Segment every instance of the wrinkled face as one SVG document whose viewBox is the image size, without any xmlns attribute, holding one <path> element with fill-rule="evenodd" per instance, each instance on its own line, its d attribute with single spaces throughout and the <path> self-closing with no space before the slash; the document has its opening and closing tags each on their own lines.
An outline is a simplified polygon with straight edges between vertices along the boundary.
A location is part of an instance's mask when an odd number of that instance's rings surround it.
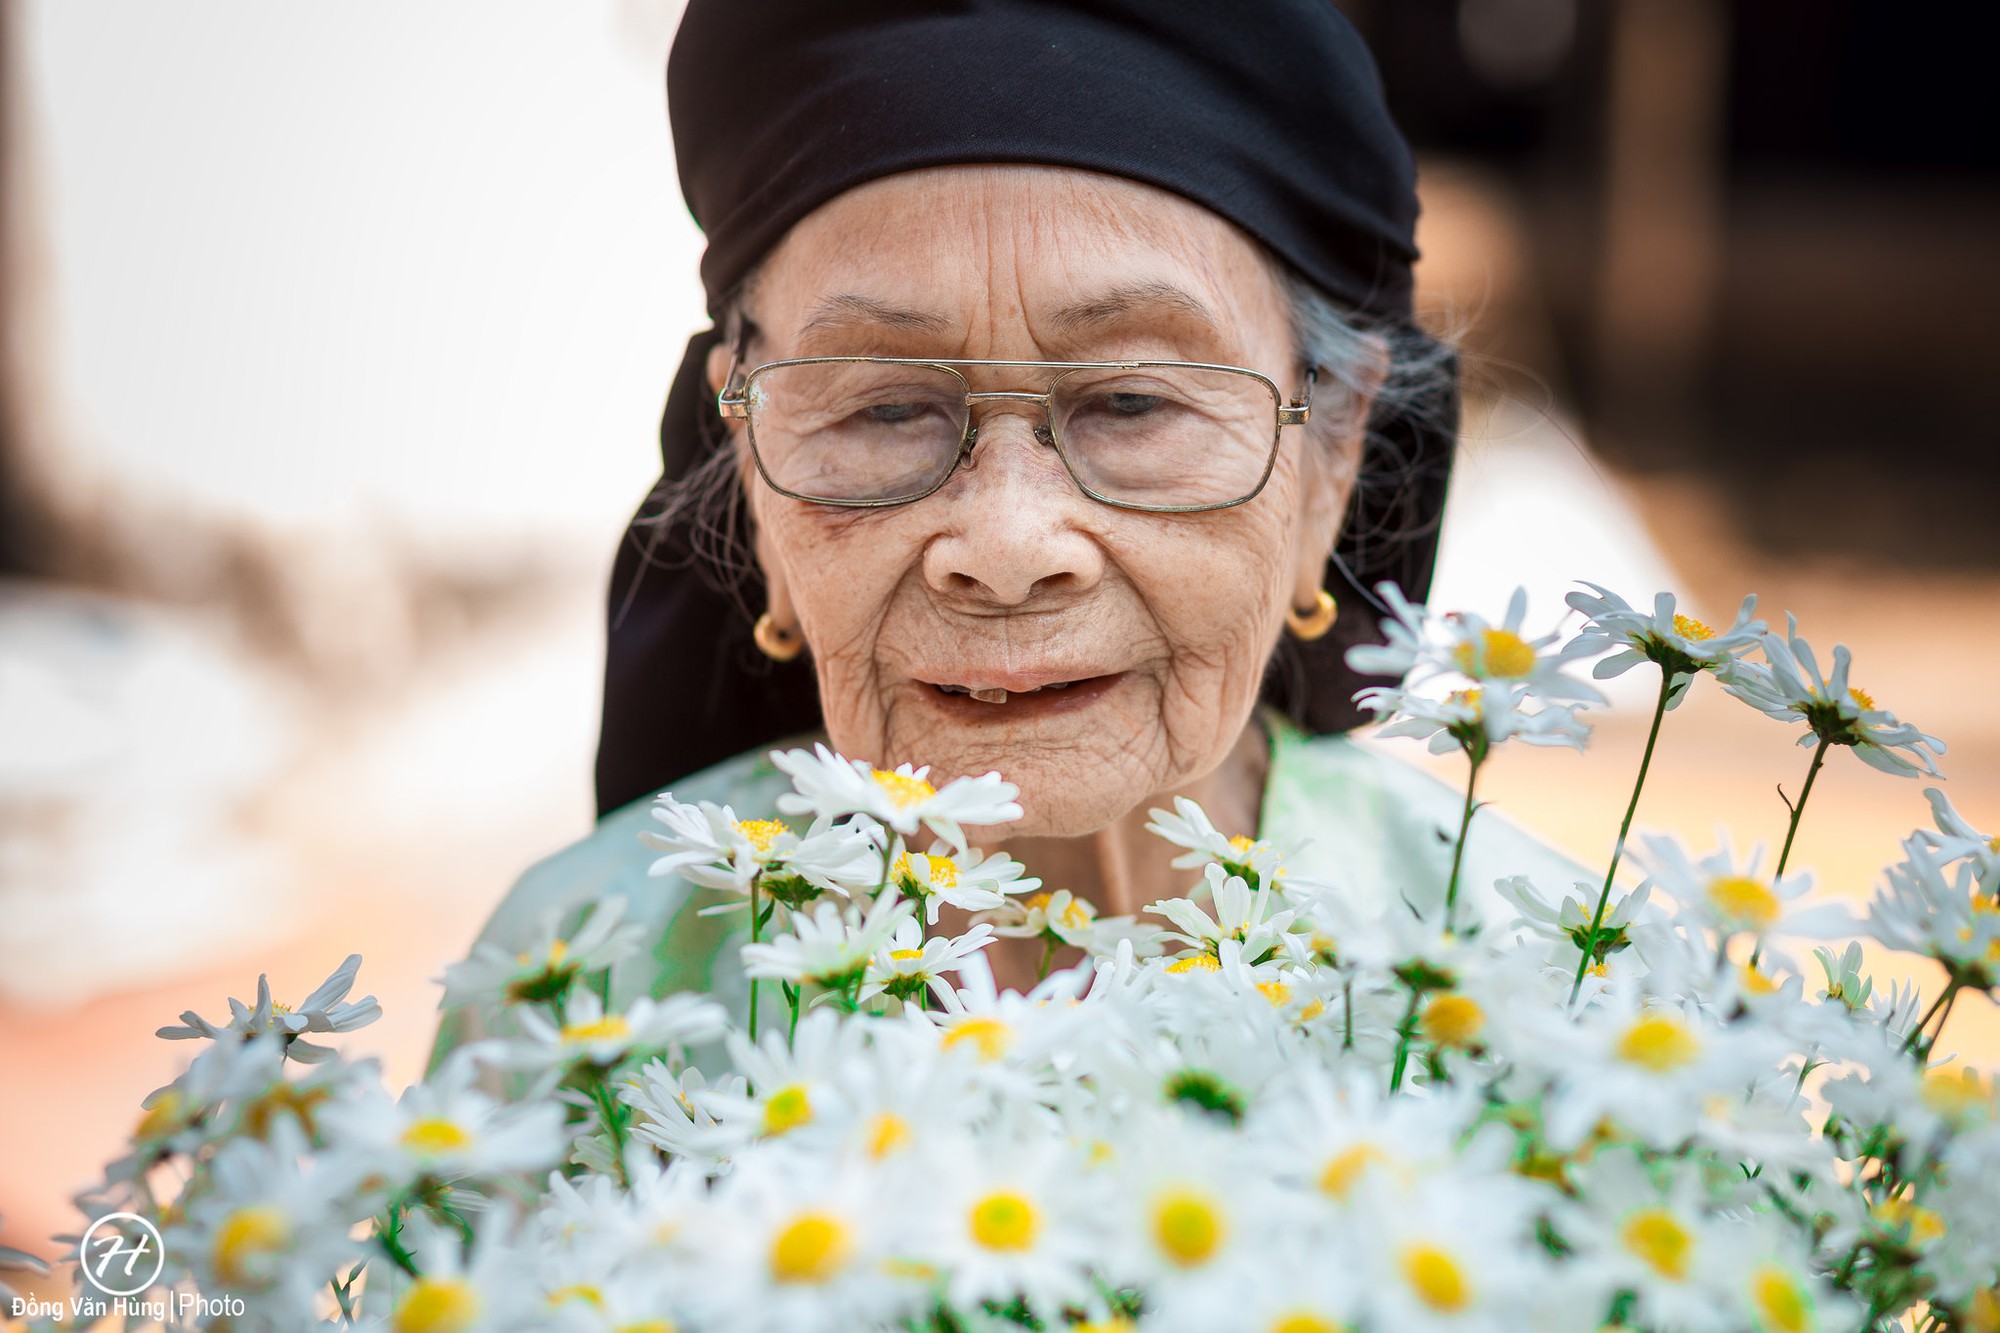
<svg viewBox="0 0 2000 1333">
<path fill-rule="evenodd" d="M 848 510 L 785 498 L 744 469 L 775 621 L 798 626 L 811 652 L 831 742 L 848 757 L 932 765 L 934 781 L 996 769 L 1022 789 L 1023 835 L 1079 836 L 1214 771 L 1247 723 L 1288 603 L 1309 608 L 1345 502 L 1344 442 L 1287 427 L 1271 479 L 1256 499 L 1234 508 L 1179 516 L 1121 510 L 1087 498 L 1037 433 L 1039 406 L 1004 401 L 979 404 L 977 447 L 940 491 L 897 508 Z M 1258 247 L 1230 224 L 1180 197 L 1121 179 L 1053 168 L 981 166 L 935 169 L 887 178 L 842 195 L 800 222 L 765 262 L 744 303 L 755 330 L 745 362 L 837 355 L 1036 360 L 1183 359 L 1242 366 L 1270 375 L 1289 400 L 1304 380 L 1276 274 Z M 1033 372 L 984 371 L 973 389 L 1038 389 Z M 728 359 L 719 353 L 709 371 L 719 387 Z"/>
</svg>

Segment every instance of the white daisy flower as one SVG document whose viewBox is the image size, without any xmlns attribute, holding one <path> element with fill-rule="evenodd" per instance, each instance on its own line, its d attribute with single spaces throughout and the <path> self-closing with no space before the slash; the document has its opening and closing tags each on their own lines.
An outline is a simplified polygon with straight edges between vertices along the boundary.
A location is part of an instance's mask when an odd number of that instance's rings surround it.
<svg viewBox="0 0 2000 1333">
<path fill-rule="evenodd" d="M 1370 1222 L 1354 1232 L 1364 1251 L 1356 1260 L 1377 1277 L 1365 1295 L 1373 1316 L 1366 1325 L 1378 1328 L 1516 1330 L 1530 1326 L 1526 1306 L 1546 1272 L 1535 1245 L 1523 1243 L 1532 1233 L 1541 1193 L 1516 1176 L 1449 1169 L 1390 1192 L 1378 1177 L 1362 1182 L 1363 1212 Z"/>
<path fill-rule="evenodd" d="M 1637 610 L 1616 594 L 1596 584 L 1584 582 L 1594 595 L 1574 591 L 1565 598 L 1568 605 L 1588 618 L 1580 634 L 1563 649 L 1565 658 L 1592 658 L 1608 652 L 1591 670 L 1595 679 L 1611 679 L 1648 660 L 1659 666 L 1667 682 L 1667 708 L 1677 708 L 1694 676 L 1702 671 L 1715 671 L 1759 647 L 1767 625 L 1753 617 L 1756 595 L 1746 596 L 1732 624 L 1719 632 L 1699 620 L 1677 612 L 1674 594 L 1658 592 L 1651 615 Z"/>
<path fill-rule="evenodd" d="M 722 1128 L 710 1105 L 709 1093 L 720 1094 L 718 1105 L 730 1106 L 748 1097 L 748 1081 L 742 1074 L 730 1074 L 712 1087 L 701 1069 L 691 1066 L 675 1072 L 665 1061 L 655 1060 L 643 1064 L 619 1096 L 639 1113 L 632 1127 L 633 1137 L 711 1172 L 719 1168 L 731 1151 L 754 1136 Z"/>
<path fill-rule="evenodd" d="M 922 904 L 926 925 L 936 925 L 941 908 L 948 905 L 970 913 L 1000 908 L 1011 894 L 1031 893 L 1041 887 L 1041 880 L 1025 874 L 1025 867 L 1004 853 L 986 855 L 973 848 L 953 853 L 947 843 L 937 842 L 927 854 L 899 850 L 891 865 L 889 883 L 906 896 Z"/>
<path fill-rule="evenodd" d="M 1983 992 L 2000 980 L 2000 900 L 1977 881 L 1978 862 L 1968 859 L 1952 863 L 1916 836 L 1905 842 L 1906 859 L 1887 869 L 1883 885 L 1877 889 L 1864 929 L 1887 946 L 1939 960 L 1961 983 Z"/>
<path fill-rule="evenodd" d="M 1563 673 L 1568 660 L 1561 651 L 1549 651 L 1561 636 L 1555 631 L 1531 639 L 1523 635 L 1528 600 L 1525 588 L 1516 587 L 1500 625 L 1494 625 L 1474 613 L 1459 611 L 1440 616 L 1407 601 L 1391 583 L 1377 588 L 1391 604 L 1391 617 L 1381 622 L 1390 642 L 1384 646 L 1358 645 L 1348 650 L 1347 663 L 1363 673 L 1401 676 L 1406 689 L 1439 677 L 1456 677 L 1487 685 L 1521 686 L 1536 700 L 1603 703 L 1602 692 Z"/>
<path fill-rule="evenodd" d="M 629 901 L 621 894 L 594 901 L 572 935 L 564 937 L 558 927 L 569 909 L 560 905 L 545 912 L 536 921 L 528 947 L 512 953 L 490 942 L 479 943 L 468 958 L 449 965 L 441 981 L 445 988 L 440 1008 L 469 1003 L 505 1005 L 526 1002 L 544 1002 L 567 993 L 575 978 L 607 968 L 643 948 L 645 928 L 637 923 L 620 923 Z"/>
<path fill-rule="evenodd" d="M 1557 1149 L 1572 1150 L 1605 1119 L 1648 1145 L 1666 1150 L 1677 1146 L 1692 1133 L 1709 1097 L 1718 1093 L 1740 1096 L 1776 1065 L 1778 1050 L 1769 1034 L 1741 1027 L 1722 1027 L 1694 1006 L 1645 1005 L 1639 997 L 1612 992 L 1581 1017 L 1574 1032 L 1574 1054 L 1562 1062 L 1558 1085 L 1545 1106 L 1546 1137 Z"/>
<path fill-rule="evenodd" d="M 693 883 L 735 894 L 739 900 L 702 910 L 706 913 L 742 909 L 754 884 L 788 906 L 797 907 L 828 890 L 843 895 L 873 886 L 880 880 L 880 856 L 864 830 L 849 824 L 818 824 L 803 836 L 779 819 L 738 819 L 731 807 L 705 802 L 690 806 L 663 792 L 648 813 L 662 828 L 639 833 L 640 842 L 664 853 L 649 865 L 649 876 L 679 875 Z"/>
<path fill-rule="evenodd" d="M 897 925 L 913 916 L 916 904 L 886 891 L 875 900 L 864 917 L 854 906 L 843 907 L 827 901 L 815 904 L 811 913 L 794 912 L 784 933 L 770 940 L 742 946 L 744 973 L 751 978 L 780 980 L 796 985 L 809 983 L 829 992 L 844 992 L 859 985 L 874 955 L 892 938 Z"/>
<path fill-rule="evenodd" d="M 1130 916 L 1101 917 L 1089 901 L 1066 889 L 1033 894 L 1024 899 L 1011 899 L 999 908 L 982 915 L 999 937 L 1039 939 L 1052 946 L 1077 948 L 1093 958 L 1114 953 L 1121 942 L 1130 941 L 1138 956 L 1151 956 L 1160 953 L 1159 939 L 1163 932 Z"/>
<path fill-rule="evenodd" d="M 1788 616 L 1788 631 L 1784 639 L 1769 633 L 1763 639 L 1765 663 L 1736 660 L 1718 673 L 1727 691 L 1768 716 L 1781 721 L 1805 720 L 1809 730 L 1798 739 L 1801 746 L 1824 744 L 1851 747 L 1862 762 L 1895 776 L 1938 775 L 1931 756 L 1945 753 L 1944 742 L 1898 720 L 1892 712 L 1877 707 L 1869 694 L 1849 684 L 1851 655 L 1845 646 L 1834 647 L 1832 675 L 1823 677 L 1810 645 L 1798 635 L 1796 617 Z"/>
<path fill-rule="evenodd" d="M 938 1141 L 928 1148 L 920 1168 L 925 1183 L 914 1203 L 911 1257 L 945 1273 L 945 1298 L 964 1310 L 989 1302 L 1008 1304 L 1018 1297 L 1041 1321 L 1057 1320 L 1063 1308 L 1080 1304 L 1094 1290 L 1087 1267 L 1101 1204 L 1083 1184 L 1090 1179 L 1076 1152 L 1048 1141 L 1019 1141 L 991 1134 Z"/>
<path fill-rule="evenodd" d="M 1564 897 L 1559 907 L 1551 903 L 1525 876 L 1497 879 L 1494 891 L 1520 913 L 1513 922 L 1552 944 L 1551 962 L 1572 975 L 1590 936 L 1590 926 L 1603 885 L 1584 882 L 1574 883 L 1575 892 Z M 1613 956 L 1625 952 L 1632 943 L 1632 930 L 1641 920 L 1663 921 L 1659 908 L 1650 905 L 1651 881 L 1627 891 L 1615 890 L 1597 927 L 1590 973 L 1601 979 L 1608 977 Z"/>
<path fill-rule="evenodd" d="M 1684 1160 L 1650 1164 L 1630 1149 L 1618 1148 L 1592 1155 L 1577 1182 L 1576 1203 L 1561 1202 L 1556 1223 L 1560 1235 L 1579 1255 L 1578 1271 L 1586 1273 L 1605 1305 L 1621 1289 L 1635 1292 L 1633 1317 L 1638 1326 L 1717 1331 L 1733 1328 L 1735 1312 L 1729 1287 L 1736 1273 L 1725 1256 L 1742 1231 L 1709 1215 L 1699 1166 Z"/>
<path fill-rule="evenodd" d="M 189 1271 L 206 1294 L 237 1293 L 252 1299 L 274 1326 L 285 1324 L 288 1311 L 309 1325 L 316 1295 L 340 1267 L 362 1257 L 360 1246 L 347 1232 L 370 1211 L 353 1198 L 357 1179 L 334 1157 L 311 1155 L 305 1135 L 292 1120 L 272 1122 L 267 1138 L 237 1137 L 220 1144 L 208 1166 L 208 1190 L 187 1204 L 183 1221 L 162 1228 L 162 1244 L 170 1265 Z"/>
<path fill-rule="evenodd" d="M 970 959 L 991 943 L 995 933 L 988 923 L 973 924 L 962 936 L 925 938 L 922 925 L 911 918 L 899 922 L 892 937 L 873 955 L 858 999 L 864 1001 L 883 994 L 905 1002 L 913 1002 L 926 991 L 941 992 L 951 989 L 943 977 L 958 970 Z"/>
<path fill-rule="evenodd" d="M 1199 804 L 1185 797 L 1175 796 L 1173 813 L 1157 808 L 1150 809 L 1146 830 L 1177 846 L 1189 849 L 1170 863 L 1177 869 L 1192 869 L 1210 861 L 1219 862 L 1230 873 L 1264 884 L 1281 877 L 1283 857 L 1279 849 L 1269 842 L 1242 835 L 1230 836 L 1220 833 Z"/>
<path fill-rule="evenodd" d="M 427 1218 L 413 1216 L 405 1230 L 404 1242 L 413 1255 L 421 1276 L 397 1283 L 395 1303 L 386 1325 L 395 1332 L 451 1330 L 455 1333 L 494 1333 L 521 1328 L 523 1311 L 535 1309 L 538 1302 L 532 1276 L 535 1270 L 532 1253 L 510 1234 L 516 1224 L 510 1209 L 483 1210 L 475 1224 L 476 1236 L 469 1245 L 456 1233 Z"/>
<path fill-rule="evenodd" d="M 1148 903 L 1146 911 L 1166 918 L 1180 929 L 1167 935 L 1203 955 L 1215 957 L 1223 940 L 1239 943 L 1245 958 L 1258 962 L 1278 951 L 1296 912 L 1288 908 L 1272 912 L 1272 907 L 1281 902 L 1270 885 L 1253 890 L 1242 877 L 1228 874 L 1221 865 L 1209 861 L 1203 873 L 1215 913 L 1211 916 L 1187 896 Z"/>
<path fill-rule="evenodd" d="M 231 996 L 228 1001 L 232 1016 L 226 1024 L 215 1024 L 188 1010 L 181 1015 L 183 1026 L 162 1026 L 155 1035 L 167 1039 L 223 1038 L 246 1039 L 265 1032 L 275 1032 L 285 1040 L 286 1057 L 306 1064 L 332 1059 L 335 1050 L 302 1040 L 303 1032 L 329 1033 L 353 1031 L 380 1018 L 381 1008 L 372 995 L 351 1003 L 345 1000 L 361 963 L 361 954 L 350 954 L 330 976 L 295 1006 L 272 1001 L 267 976 L 259 974 L 256 1005 L 248 1006 Z"/>
<path fill-rule="evenodd" d="M 556 1073 L 583 1062 L 606 1068 L 636 1053 L 656 1052 L 716 1039 L 727 1029 L 727 1014 L 717 1002 L 687 992 L 659 999 L 640 997 L 623 1011 L 607 1012 L 597 993 L 581 987 L 570 996 L 561 1020 L 528 1006 L 516 1011 L 523 1035 L 515 1038 L 490 1038 L 464 1048 L 496 1068 Z"/>
<path fill-rule="evenodd" d="M 367 1096 L 327 1108 L 319 1114 L 331 1147 L 365 1162 L 368 1173 L 381 1175 L 386 1189 L 399 1189 L 425 1176 L 446 1181 L 460 1176 L 540 1172 L 561 1162 L 570 1143 L 562 1106 L 547 1101 L 503 1104 L 475 1088 L 476 1065 L 459 1051 L 425 1082 L 412 1086 L 394 1102 L 379 1088 Z"/>
<path fill-rule="evenodd" d="M 1989 836 L 1974 827 L 1958 813 L 1947 796 L 1937 788 L 1926 788 L 1924 794 L 1932 810 L 1936 831 L 1923 831 L 1918 834 L 1945 863 L 1966 857 L 1975 865 L 1975 880 L 1990 893 L 2000 894 L 2000 836 Z"/>
<path fill-rule="evenodd" d="M 1809 903 L 1813 877 L 1804 871 L 1774 881 L 1758 874 L 1764 848 L 1756 846 L 1740 861 L 1724 833 L 1718 850 L 1696 862 L 1676 838 L 1657 836 L 1645 837 L 1640 858 L 1653 873 L 1655 885 L 1677 902 L 1688 916 L 1716 933 L 1720 939 L 1744 933 L 1761 942 L 1774 935 L 1825 937 L 1852 933 L 1857 923 L 1846 907 L 1837 903 Z"/>
<path fill-rule="evenodd" d="M 1439 698 L 1402 688 L 1372 687 L 1356 693 L 1355 702 L 1386 721 L 1376 734 L 1386 738 L 1409 737 L 1428 740 L 1430 753 L 1443 754 L 1457 747 L 1477 756 L 1493 746 L 1517 739 L 1526 744 L 1545 746 L 1566 745 L 1581 751 L 1590 735 L 1590 724 L 1577 717 L 1578 704 L 1549 705 L 1531 710 L 1522 707 L 1531 698 L 1526 686 L 1473 685 Z"/>
<path fill-rule="evenodd" d="M 843 758 L 821 744 L 811 750 L 772 751 L 772 762 L 792 778 L 795 790 L 778 798 L 780 812 L 833 820 L 853 814 L 865 814 L 908 838 L 925 826 L 957 851 L 968 847 L 962 824 L 993 825 L 1021 818 L 1017 787 L 993 773 L 955 779 L 939 790 L 928 781 L 929 768 L 903 764 L 891 772 Z"/>
<path fill-rule="evenodd" d="M 892 1326 L 927 1307 L 932 1297 L 928 1282 L 893 1263 L 890 1245 L 900 1204 L 881 1175 L 856 1162 L 833 1163 L 796 1154 L 747 1156 L 717 1184 L 713 1202 L 716 1215 L 730 1217 L 730 1225 L 707 1229 L 697 1263 L 703 1279 L 689 1295 L 699 1308 L 697 1327 L 777 1333 L 845 1333 L 849 1330 Z"/>
</svg>

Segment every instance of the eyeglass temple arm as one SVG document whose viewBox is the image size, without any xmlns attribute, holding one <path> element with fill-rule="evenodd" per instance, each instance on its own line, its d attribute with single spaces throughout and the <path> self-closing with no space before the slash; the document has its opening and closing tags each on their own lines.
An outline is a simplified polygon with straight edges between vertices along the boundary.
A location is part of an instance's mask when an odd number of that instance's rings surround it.
<svg viewBox="0 0 2000 1333">
<path fill-rule="evenodd" d="M 746 385 L 737 381 L 748 336 L 747 322 L 738 332 L 732 350 L 731 362 L 722 389 L 717 393 L 716 404 L 719 415 L 725 420 L 748 420 Z"/>
<path fill-rule="evenodd" d="M 1317 377 L 1317 367 L 1306 367 L 1305 384 L 1299 399 L 1292 403 L 1280 405 L 1278 409 L 1278 426 L 1305 424 L 1310 420 L 1312 391 Z"/>
</svg>

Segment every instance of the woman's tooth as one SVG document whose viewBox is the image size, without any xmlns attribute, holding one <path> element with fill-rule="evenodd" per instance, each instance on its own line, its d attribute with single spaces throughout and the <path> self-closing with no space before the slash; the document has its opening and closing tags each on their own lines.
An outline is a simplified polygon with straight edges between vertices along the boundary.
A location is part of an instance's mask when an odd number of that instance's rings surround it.
<svg viewBox="0 0 2000 1333">
<path fill-rule="evenodd" d="M 1008 691 L 1002 688 L 990 688 L 988 689 L 974 689 L 969 691 L 972 698 L 988 703 L 1003 704 L 1008 700 Z"/>
</svg>

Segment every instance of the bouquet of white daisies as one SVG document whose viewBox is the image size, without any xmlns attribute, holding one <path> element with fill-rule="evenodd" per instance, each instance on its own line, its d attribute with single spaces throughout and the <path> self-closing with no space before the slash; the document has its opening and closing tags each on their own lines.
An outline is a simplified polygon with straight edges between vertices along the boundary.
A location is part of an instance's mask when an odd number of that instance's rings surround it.
<svg viewBox="0 0 2000 1333">
<path fill-rule="evenodd" d="M 478 1330 L 1245 1330 L 2000 1329 L 2000 1107 L 1991 1078 L 1939 1057 L 1939 1035 L 1957 999 L 2000 980 L 2000 846 L 1931 792 L 1937 827 L 1912 834 L 1864 919 L 1809 901 L 1789 854 L 1819 766 L 1840 748 L 1891 774 L 1931 773 L 1941 746 L 1852 687 L 1844 648 L 1826 677 L 1798 632 L 1769 634 L 1749 602 L 1720 633 L 1677 613 L 1669 596 L 1642 612 L 1600 588 L 1571 596 L 1581 634 L 1530 636 L 1519 595 L 1501 622 L 1426 612 L 1390 589 L 1389 642 L 1353 654 L 1357 667 L 1404 678 L 1363 697 L 1388 726 L 1468 759 L 1462 850 L 1481 769 L 1506 742 L 1582 745 L 1596 690 L 1574 671 L 1658 670 L 1648 766 L 1668 715 L 1701 674 L 1768 715 L 1802 725 L 1812 755 L 1777 862 L 1650 837 L 1629 848 L 1645 877 L 1618 874 L 1646 778 L 1643 764 L 1608 868 L 1580 886 L 1500 881 L 1512 917 L 1468 908 L 1493 885 L 1414 884 L 1374 913 L 1285 870 L 1285 848 L 1224 834 L 1191 802 L 1154 812 L 1153 831 L 1184 849 L 1191 892 L 1118 920 L 972 847 L 968 833 L 1020 814 L 998 774 L 932 786 L 924 769 L 877 770 L 823 750 L 776 755 L 795 786 L 772 821 L 658 798 L 657 865 L 747 916 L 752 1021 L 739 1031 L 709 997 L 682 993 L 609 1006 L 608 967 L 648 944 L 608 898 L 571 933 L 519 957 L 489 951 L 453 968 L 447 984 L 493 1011 L 496 1037 L 459 1048 L 432 1079 L 393 1097 L 372 1062 L 344 1060 L 308 1039 L 375 1018 L 373 1002 L 347 1003 L 356 958 L 299 1006 L 233 1003 L 231 1020 L 161 1030 L 210 1042 L 181 1077 L 149 1098 L 129 1152 L 80 1203 L 100 1238 L 155 1227 L 165 1242 L 159 1290 L 199 1295 L 183 1322 L 287 1330 L 328 1324 L 438 1333 Z M 1086 952 L 1024 993 L 997 990 L 981 950 L 1007 934 Z M 1937 960 L 1946 980 L 1934 996 L 1870 984 L 1855 934 Z M 964 934 L 937 932 L 941 903 L 975 914 Z M 1794 954 L 1800 936 L 1844 943 Z"/>
</svg>

